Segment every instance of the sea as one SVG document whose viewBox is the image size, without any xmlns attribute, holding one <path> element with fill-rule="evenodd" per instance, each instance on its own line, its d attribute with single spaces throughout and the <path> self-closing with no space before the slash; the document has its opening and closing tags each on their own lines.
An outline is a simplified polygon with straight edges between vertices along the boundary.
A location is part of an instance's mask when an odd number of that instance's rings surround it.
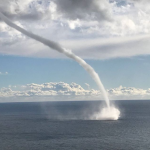
<svg viewBox="0 0 150 150">
<path fill-rule="evenodd" d="M 0 150 L 150 150 L 150 101 L 142 100 L 126 100 L 118 101 L 113 101 L 113 104 L 120 110 L 121 114 L 119 120 L 113 121 L 96 120 L 92 120 L 88 119 L 92 114 L 96 112 L 105 105 L 103 101 L 84 101 L 42 102 L 33 102 L 11 103 L 0 103 Z"/>
</svg>

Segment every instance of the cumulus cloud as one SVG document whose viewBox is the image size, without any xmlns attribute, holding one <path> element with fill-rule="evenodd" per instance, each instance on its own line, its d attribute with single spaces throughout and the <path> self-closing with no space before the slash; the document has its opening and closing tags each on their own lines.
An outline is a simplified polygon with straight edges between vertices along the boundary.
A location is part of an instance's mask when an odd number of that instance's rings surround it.
<svg viewBox="0 0 150 150">
<path fill-rule="evenodd" d="M 12 97 L 46 97 L 69 96 L 73 96 L 74 98 L 80 96 L 89 96 L 93 95 L 95 96 L 100 94 L 100 92 L 96 90 L 93 89 L 89 91 L 82 88 L 79 84 L 73 83 L 69 84 L 62 82 L 57 83 L 49 82 L 51 83 L 36 84 L 34 83 L 21 86 L 20 90 L 12 90 L 10 86 L 8 87 L 10 88 L 1 88 L 0 92 L 0 96 L 1 98 Z"/>
<path fill-rule="evenodd" d="M 144 2 L 149 2 L 149 0 L 128 0 L 131 2 L 138 3 L 142 3 L 140 2 L 144 3 L 142 2 L 146 3 Z"/>
<path fill-rule="evenodd" d="M 109 89 L 108 92 L 111 98 L 112 97 L 118 99 L 138 99 L 136 100 L 141 99 L 149 99 L 150 93 L 149 95 L 149 91 L 150 89 L 145 90 L 143 89 L 131 87 L 127 87 L 119 86 L 121 87 Z"/>
<path fill-rule="evenodd" d="M 0 99 L 7 98 L 31 98 L 31 100 L 37 98 L 46 98 L 44 97 L 50 98 L 47 100 L 101 100 L 102 98 L 101 92 L 97 90 L 91 89 L 86 90 L 80 85 L 75 83 L 67 84 L 69 83 L 59 82 L 55 83 L 53 82 L 49 82 L 51 83 L 35 84 L 35 83 L 24 85 L 20 87 L 20 90 L 16 90 L 18 89 L 16 85 L 13 91 L 13 87 L 15 86 L 10 86 L 7 88 L 1 88 L 0 91 Z M 107 92 L 109 96 L 110 99 L 115 100 L 120 100 L 124 99 L 126 100 L 137 99 L 135 100 L 144 99 L 149 99 L 150 93 L 150 89 L 145 90 L 143 89 L 131 87 L 125 87 L 121 86 L 117 88 L 112 88 L 107 90 Z"/>
</svg>

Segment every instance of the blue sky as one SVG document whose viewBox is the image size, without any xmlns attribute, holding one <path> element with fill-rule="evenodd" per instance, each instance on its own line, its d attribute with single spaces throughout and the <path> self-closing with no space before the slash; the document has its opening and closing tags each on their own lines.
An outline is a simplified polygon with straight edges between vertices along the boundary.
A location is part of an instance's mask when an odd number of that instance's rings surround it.
<svg viewBox="0 0 150 150">
<path fill-rule="evenodd" d="M 12 56 L 4 56 L 0 55 L 0 68 L 1 72 L 7 72 L 10 74 L 0 76 L 1 87 L 7 87 L 10 85 L 23 85 L 31 83 L 37 83 L 39 84 L 49 82 L 60 82 L 62 81 L 68 83 L 74 82 L 79 84 L 86 88 L 85 83 L 89 83 L 92 88 L 97 89 L 97 87 L 89 75 L 75 62 L 71 60 L 67 59 L 59 59 L 37 58 L 32 58 Z M 121 85 L 128 87 L 133 87 L 147 89 L 150 83 L 148 79 L 150 75 L 150 57 L 144 57 L 124 58 L 120 59 L 120 58 L 116 59 L 106 60 L 86 60 L 97 72 L 100 76 L 102 81 L 107 89 L 117 87 Z"/>
<path fill-rule="evenodd" d="M 45 0 L 41 1 L 37 0 L 29 0 L 25 1 L 17 0 L 10 0 L 6 1 L 0 0 L 0 9 L 2 14 L 4 14 L 17 25 L 29 31 L 60 44 L 64 48 L 74 53 L 78 56 L 84 59 L 87 63 L 91 65 L 99 75 L 105 87 L 110 99 L 149 99 L 150 95 L 150 83 L 149 79 L 150 73 L 150 35 L 150 6 L 148 0 L 140 0 L 136 1 L 132 0 L 91 0 L 82 0 L 78 1 L 70 0 Z M 0 98 L 9 97 L 18 97 L 47 96 L 51 97 L 56 96 L 72 96 L 72 99 L 97 99 L 102 95 L 95 83 L 86 71 L 77 63 L 63 55 L 44 45 L 30 38 L 10 27 L 1 20 L 0 25 Z"/>
</svg>

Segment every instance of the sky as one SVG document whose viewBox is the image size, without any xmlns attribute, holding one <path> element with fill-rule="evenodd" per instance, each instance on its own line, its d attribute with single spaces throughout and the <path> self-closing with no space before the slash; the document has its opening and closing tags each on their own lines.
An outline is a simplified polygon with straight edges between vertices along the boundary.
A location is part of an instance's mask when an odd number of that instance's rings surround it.
<svg viewBox="0 0 150 150">
<path fill-rule="evenodd" d="M 20 0 L 0 0 L 0 11 L 19 26 L 48 39 L 56 42 L 75 53 L 77 55 L 84 59 L 87 63 L 91 65 L 99 75 L 106 89 L 110 99 L 149 99 L 150 95 L 150 83 L 149 79 L 150 73 L 150 52 L 149 48 L 150 44 L 150 5 L 148 0 L 89 0 L 26 0 L 25 2 Z M 102 99 L 101 91 L 99 91 L 96 84 L 82 67 L 62 54 L 55 51 L 13 29 L 4 23 L 0 17 L 0 102 L 9 101 L 16 101 L 55 100 L 85 100 Z"/>
</svg>

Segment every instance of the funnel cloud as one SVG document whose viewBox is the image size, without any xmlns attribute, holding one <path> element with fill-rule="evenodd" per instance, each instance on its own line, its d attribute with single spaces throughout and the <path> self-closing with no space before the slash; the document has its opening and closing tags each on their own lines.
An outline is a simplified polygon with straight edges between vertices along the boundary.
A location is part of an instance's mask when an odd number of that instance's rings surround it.
<svg viewBox="0 0 150 150">
<path fill-rule="evenodd" d="M 47 46 L 59 52 L 64 54 L 66 56 L 72 59 L 82 66 L 89 74 L 95 82 L 102 93 L 103 97 L 104 98 L 108 109 L 110 108 L 110 102 L 106 91 L 99 77 L 99 76 L 92 67 L 88 64 L 81 58 L 73 53 L 71 50 L 67 50 L 67 49 L 62 47 L 58 44 L 55 42 L 49 40 L 37 35 L 30 32 L 20 27 L 15 24 L 4 15 L 0 12 L 0 18 L 8 25 L 22 33 L 31 38 L 42 43 Z M 111 113 L 110 114 L 111 116 Z"/>
</svg>

